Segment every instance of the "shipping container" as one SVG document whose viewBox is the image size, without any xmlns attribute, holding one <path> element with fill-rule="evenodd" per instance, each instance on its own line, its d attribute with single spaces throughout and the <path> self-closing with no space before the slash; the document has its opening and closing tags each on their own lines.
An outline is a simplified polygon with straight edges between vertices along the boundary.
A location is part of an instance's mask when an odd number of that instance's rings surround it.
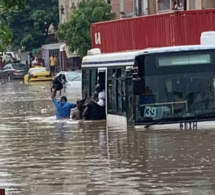
<svg viewBox="0 0 215 195">
<path fill-rule="evenodd" d="M 92 40 L 92 48 L 100 48 L 103 53 L 108 52 L 114 52 L 127 50 L 142 49 L 146 48 L 167 46 L 184 45 L 200 44 L 201 33 L 205 31 L 210 31 L 215 30 L 215 9 L 208 9 L 204 10 L 186 11 L 181 11 L 172 13 L 152 15 L 127 19 L 123 19 L 112 21 L 97 23 L 92 24 L 91 28 Z"/>
</svg>

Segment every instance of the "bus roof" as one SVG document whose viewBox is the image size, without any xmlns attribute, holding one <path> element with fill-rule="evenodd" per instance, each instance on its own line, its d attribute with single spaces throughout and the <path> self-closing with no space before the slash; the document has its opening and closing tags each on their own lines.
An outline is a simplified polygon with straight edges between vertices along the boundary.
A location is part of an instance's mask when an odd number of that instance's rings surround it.
<svg viewBox="0 0 215 195">
<path fill-rule="evenodd" d="M 147 49 L 140 51 L 137 55 L 143 54 L 160 53 L 164 53 L 177 52 L 188 51 L 205 50 L 210 50 L 215 49 L 215 45 L 188 45 L 184 46 L 175 46 L 163 47 L 157 48 Z"/>
<path fill-rule="evenodd" d="M 82 61 L 82 67 L 96 67 L 125 66 L 133 66 L 134 64 L 135 57 L 139 55 L 143 55 L 159 53 L 164 53 L 177 52 L 188 51 L 207 50 L 215 50 L 215 45 L 191 45 L 187 46 L 174 46 L 166 47 L 154 48 L 150 48 L 142 50 L 130 51 L 126 51 L 113 53 L 97 54 L 98 55 L 85 56 Z"/>
<path fill-rule="evenodd" d="M 115 66 L 133 66 L 135 57 L 137 55 L 137 51 L 128 51 L 126 52 L 110 53 L 93 55 L 91 56 L 85 56 L 82 61 L 82 67 L 98 67 Z M 139 51 L 141 51 L 140 49 Z"/>
</svg>

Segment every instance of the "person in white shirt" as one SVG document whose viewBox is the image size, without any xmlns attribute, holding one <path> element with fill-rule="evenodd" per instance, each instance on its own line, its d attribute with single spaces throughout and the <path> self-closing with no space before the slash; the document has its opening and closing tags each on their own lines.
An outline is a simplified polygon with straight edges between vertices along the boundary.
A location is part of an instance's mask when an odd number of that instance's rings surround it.
<svg viewBox="0 0 215 195">
<path fill-rule="evenodd" d="M 102 88 L 100 84 L 97 84 L 96 87 L 96 91 L 98 94 L 98 100 L 97 104 L 101 106 L 105 106 L 105 92 L 104 88 Z"/>
</svg>

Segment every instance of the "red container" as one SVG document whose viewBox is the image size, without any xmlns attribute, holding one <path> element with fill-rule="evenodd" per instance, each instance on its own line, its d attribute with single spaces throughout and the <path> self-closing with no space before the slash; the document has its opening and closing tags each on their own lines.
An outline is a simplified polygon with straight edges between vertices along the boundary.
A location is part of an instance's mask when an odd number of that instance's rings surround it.
<svg viewBox="0 0 215 195">
<path fill-rule="evenodd" d="M 108 52 L 114 52 L 128 50 L 141 49 L 153 47 L 171 46 L 178 45 L 185 45 L 200 44 L 200 37 L 202 32 L 207 31 L 215 30 L 215 9 L 206 9 L 208 10 L 203 10 L 187 11 L 170 13 L 166 14 L 162 14 L 126 19 L 97 23 L 92 24 L 91 28 L 92 38 L 92 48 L 100 48 L 103 53 Z"/>
<path fill-rule="evenodd" d="M 0 195 L 5 195 L 5 190 L 4 189 L 0 189 Z"/>
</svg>

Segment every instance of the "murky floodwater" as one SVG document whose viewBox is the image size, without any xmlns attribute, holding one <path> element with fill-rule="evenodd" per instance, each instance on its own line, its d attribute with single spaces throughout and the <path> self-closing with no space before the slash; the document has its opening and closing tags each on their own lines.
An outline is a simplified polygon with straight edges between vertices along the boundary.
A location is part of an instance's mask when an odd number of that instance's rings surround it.
<svg viewBox="0 0 215 195">
<path fill-rule="evenodd" d="M 18 194 L 25 195 L 66 195 L 86 194 L 93 195 L 101 194 L 106 195 L 115 195 L 172 194 L 215 194 L 215 131 L 147 131 L 149 132 L 120 129 L 116 128 L 107 130 L 105 124 L 95 123 L 78 124 L 71 121 L 67 122 L 63 121 L 59 122 L 55 120 L 55 110 L 50 98 L 50 83 L 43 84 L 25 85 L 18 82 L 1 85 L 0 96 L 0 188 L 5 188 L 8 195 Z M 66 93 L 71 101 L 75 101 L 81 92 L 68 88 Z"/>
</svg>

